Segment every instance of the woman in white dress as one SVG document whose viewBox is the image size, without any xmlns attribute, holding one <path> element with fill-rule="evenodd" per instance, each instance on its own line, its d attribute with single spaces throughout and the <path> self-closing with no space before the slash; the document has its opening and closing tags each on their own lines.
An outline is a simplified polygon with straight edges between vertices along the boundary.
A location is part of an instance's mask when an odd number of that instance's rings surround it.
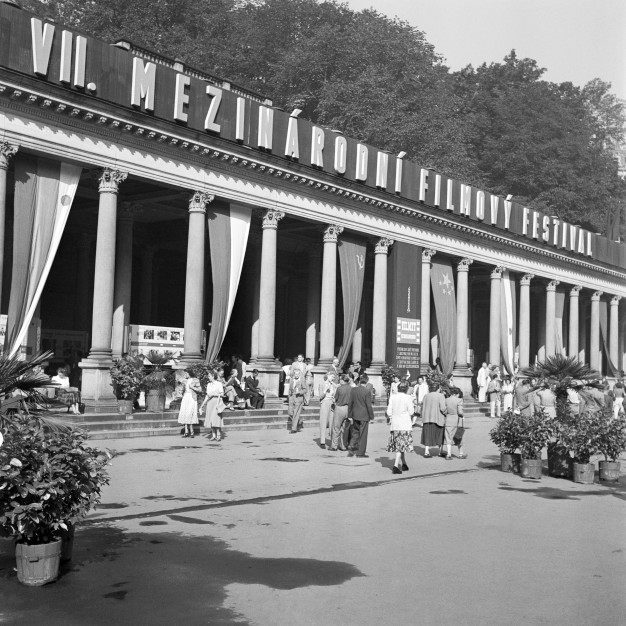
<svg viewBox="0 0 626 626">
<path fill-rule="evenodd" d="M 395 462 L 392 470 L 393 474 L 401 474 L 409 469 L 406 463 L 405 454 L 413 452 L 412 423 L 412 417 L 414 408 L 413 399 L 407 392 L 409 387 L 407 382 L 403 381 L 398 384 L 398 389 L 396 393 L 390 395 L 389 402 L 387 409 L 387 415 L 390 420 L 390 434 L 386 450 L 395 454 Z"/>
<path fill-rule="evenodd" d="M 221 431 L 223 424 L 222 415 L 225 405 L 222 398 L 224 394 L 224 386 L 217 378 L 213 372 L 208 372 L 208 380 L 205 399 L 199 411 L 201 415 L 203 410 L 206 406 L 206 414 L 204 424 L 206 428 L 211 428 L 211 432 L 209 435 L 209 440 L 221 441 Z"/>
<path fill-rule="evenodd" d="M 197 393 L 202 391 L 199 379 L 192 377 L 189 371 L 188 374 L 191 376 L 185 380 L 185 389 L 181 403 L 178 419 L 178 423 L 184 425 L 184 431 L 183 438 L 189 437 L 194 438 L 194 433 L 193 426 L 198 423 L 198 410 Z"/>
<path fill-rule="evenodd" d="M 70 382 L 66 367 L 61 367 L 57 369 L 57 375 L 51 378 L 51 382 L 58 385 L 57 394 L 57 399 L 68 407 L 68 412 L 70 411 L 75 414 L 80 414 L 78 403 L 80 402 L 80 394 L 78 388 L 70 386 Z"/>
</svg>

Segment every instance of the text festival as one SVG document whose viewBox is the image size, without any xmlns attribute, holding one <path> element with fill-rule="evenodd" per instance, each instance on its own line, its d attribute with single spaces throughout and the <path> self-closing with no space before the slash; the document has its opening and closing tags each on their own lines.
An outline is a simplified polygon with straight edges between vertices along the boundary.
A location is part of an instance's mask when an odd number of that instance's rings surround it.
<svg viewBox="0 0 626 626">
<path fill-rule="evenodd" d="M 592 256 L 592 233 L 536 211 L 417 166 L 403 159 L 404 153 L 394 156 L 298 118 L 299 110 L 289 114 L 233 93 L 228 90 L 159 64 L 132 55 L 132 66 L 126 100 L 118 103 L 158 117 L 200 130 L 334 174 L 358 181 L 388 192 L 507 230 L 538 241 L 579 254 Z M 60 36 L 59 61 L 55 65 L 58 76 L 49 76 L 56 26 L 33 17 L 30 21 L 32 50 L 32 69 L 38 76 L 96 94 L 100 98 L 116 101 L 94 82 L 87 82 L 88 58 L 88 43 L 101 43 L 63 29 Z M 100 76 L 90 76 L 95 82 L 109 71 L 97 65 Z"/>
</svg>

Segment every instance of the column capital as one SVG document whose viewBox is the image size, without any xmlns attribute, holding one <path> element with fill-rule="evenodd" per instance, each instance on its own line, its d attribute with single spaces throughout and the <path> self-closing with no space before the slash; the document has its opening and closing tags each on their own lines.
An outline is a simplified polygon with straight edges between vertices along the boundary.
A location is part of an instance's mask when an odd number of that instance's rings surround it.
<svg viewBox="0 0 626 626">
<path fill-rule="evenodd" d="M 143 204 L 129 201 L 121 202 L 121 206 L 118 210 L 118 221 L 134 222 L 135 217 L 143 213 Z"/>
<path fill-rule="evenodd" d="M 460 272 L 469 272 L 470 266 L 473 262 L 473 260 L 468 258 L 463 258 L 458 262 L 457 267 L 457 271 Z"/>
<path fill-rule="evenodd" d="M 344 231 L 344 227 L 336 224 L 331 224 L 326 227 L 323 231 L 324 235 L 323 239 L 324 243 L 337 243 L 339 235 Z"/>
<path fill-rule="evenodd" d="M 497 280 L 501 279 L 502 275 L 506 268 L 502 266 L 496 266 L 492 271 L 490 275 L 490 276 L 492 280 Z"/>
<path fill-rule="evenodd" d="M 270 209 L 265 212 L 263 217 L 262 224 L 262 229 L 277 229 L 279 221 L 284 218 L 285 214 L 283 211 L 281 211 Z"/>
<path fill-rule="evenodd" d="M 612 297 L 610 302 L 611 306 L 618 306 L 621 299 L 621 296 L 618 296 L 616 295 Z"/>
<path fill-rule="evenodd" d="M 119 185 L 126 180 L 129 173 L 118 170 L 108 168 L 104 168 L 95 174 L 99 182 L 99 186 L 98 189 L 99 193 L 110 193 L 117 194 L 119 190 Z"/>
<path fill-rule="evenodd" d="M 570 292 L 570 297 L 578 297 L 581 290 L 582 290 L 582 286 L 580 285 L 575 285 L 571 287 Z"/>
<path fill-rule="evenodd" d="M 214 199 L 215 196 L 204 191 L 197 190 L 193 194 L 189 199 L 189 213 L 206 213 L 206 205 L 211 203 Z"/>
<path fill-rule="evenodd" d="M 529 286 L 531 281 L 534 277 L 534 275 L 532 274 L 525 274 L 521 277 L 520 281 L 520 285 L 525 286 Z"/>
<path fill-rule="evenodd" d="M 381 237 L 375 244 L 375 254 L 388 254 L 389 248 L 394 242 L 394 240 L 385 237 Z"/>
<path fill-rule="evenodd" d="M 0 144 L 0 169 L 8 169 L 9 159 L 15 155 L 19 148 L 19 146 L 11 144 L 3 140 Z"/>
<path fill-rule="evenodd" d="M 422 252 L 422 263 L 430 263 L 432 258 L 436 253 L 437 252 L 433 249 L 424 249 Z"/>
<path fill-rule="evenodd" d="M 592 294 L 591 299 L 592 302 L 597 301 L 595 302 L 600 301 L 600 299 L 604 292 L 602 291 L 596 291 Z"/>
<path fill-rule="evenodd" d="M 550 280 L 546 285 L 546 291 L 554 292 L 559 284 L 560 284 L 560 281 L 556 280 Z"/>
</svg>

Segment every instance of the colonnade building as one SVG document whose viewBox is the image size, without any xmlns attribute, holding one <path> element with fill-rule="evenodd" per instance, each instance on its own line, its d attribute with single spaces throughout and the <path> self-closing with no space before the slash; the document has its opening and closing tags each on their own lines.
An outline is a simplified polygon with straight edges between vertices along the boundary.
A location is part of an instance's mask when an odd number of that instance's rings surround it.
<svg viewBox="0 0 626 626">
<path fill-rule="evenodd" d="M 258 370 L 270 396 L 277 394 L 281 361 L 302 352 L 313 360 L 321 377 L 337 354 L 343 362 L 362 361 L 378 388 L 384 362 L 417 376 L 437 360 L 466 387 L 472 366 L 488 361 L 513 371 L 558 352 L 578 358 L 611 377 L 625 367 L 623 298 L 626 294 L 626 246 L 600 235 L 442 175 L 412 162 L 300 118 L 300 111 L 282 111 L 260 95 L 123 41 L 110 45 L 4 3 L 0 5 L 0 245 L 1 311 L 7 313 L 5 351 L 14 352 L 52 346 L 60 357 L 81 351 L 83 401 L 101 411 L 114 403 L 108 370 L 113 360 L 134 346 L 129 327 L 144 329 L 144 338 L 170 346 L 180 342 L 182 365 L 238 352 Z"/>
</svg>

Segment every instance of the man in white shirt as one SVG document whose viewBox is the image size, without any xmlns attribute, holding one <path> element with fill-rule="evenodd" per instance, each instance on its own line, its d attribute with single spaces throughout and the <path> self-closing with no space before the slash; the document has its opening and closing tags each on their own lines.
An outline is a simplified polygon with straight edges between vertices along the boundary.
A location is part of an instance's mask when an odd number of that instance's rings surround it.
<svg viewBox="0 0 626 626">
<path fill-rule="evenodd" d="M 478 400 L 480 403 L 484 403 L 487 401 L 486 394 L 487 388 L 490 378 L 490 372 L 487 363 L 483 362 L 482 366 L 479 370 L 477 374 L 478 396 Z"/>
</svg>

